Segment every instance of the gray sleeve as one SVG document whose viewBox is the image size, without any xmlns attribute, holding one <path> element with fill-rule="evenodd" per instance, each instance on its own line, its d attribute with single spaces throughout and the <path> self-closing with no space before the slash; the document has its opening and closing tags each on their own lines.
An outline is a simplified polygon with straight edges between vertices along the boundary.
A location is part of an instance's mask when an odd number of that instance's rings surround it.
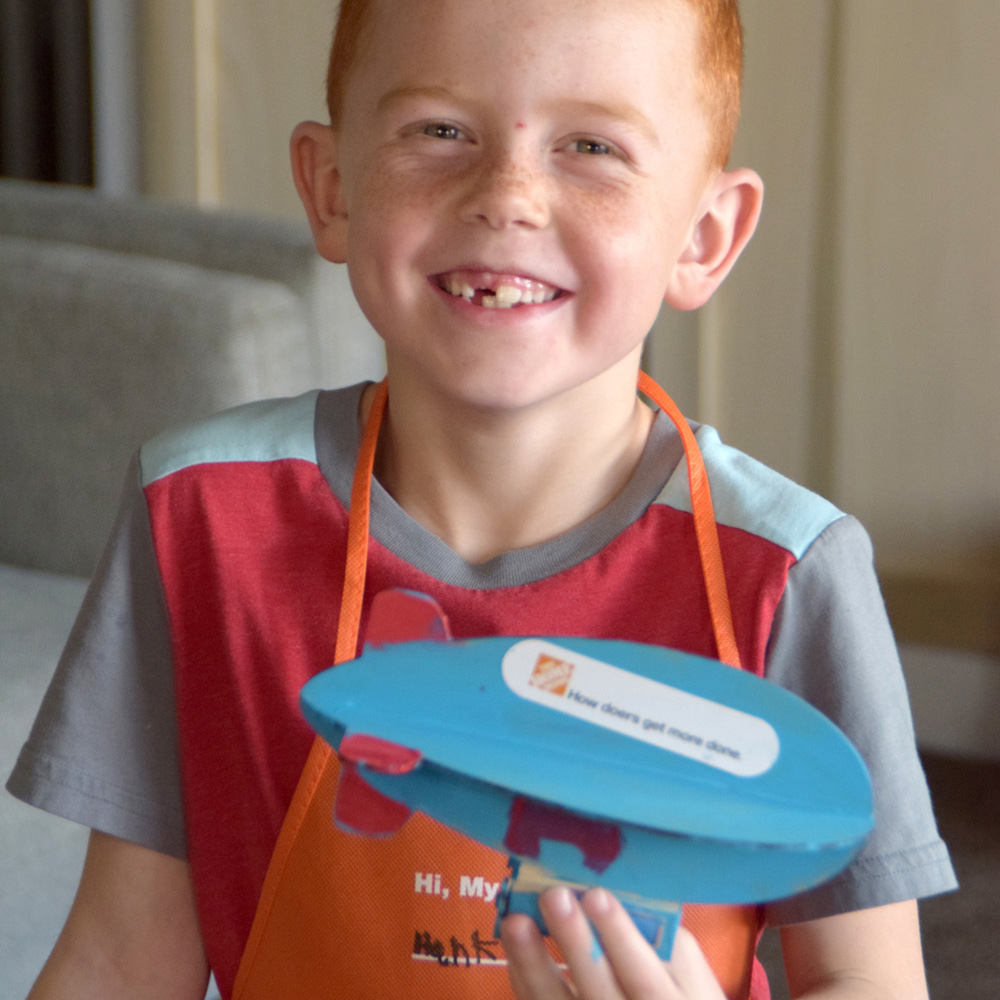
<svg viewBox="0 0 1000 1000">
<path fill-rule="evenodd" d="M 180 784 L 176 712 L 167 613 L 155 557 L 145 501 L 139 486 L 137 462 L 130 468 L 117 521 L 30 734 L 8 782 L 8 791 L 32 805 L 115 836 L 182 859 L 186 852 Z"/>
<path fill-rule="evenodd" d="M 766 907 L 769 924 L 785 924 L 937 894 L 957 886 L 946 847 L 938 835 L 926 781 L 917 753 L 907 693 L 896 647 L 875 575 L 869 538 L 857 520 L 845 516 L 826 529 L 792 570 L 776 616 L 768 653 L 767 677 L 810 702 L 841 728 L 866 760 L 873 786 L 875 828 L 859 855 L 846 870 L 824 886 Z"/>
</svg>

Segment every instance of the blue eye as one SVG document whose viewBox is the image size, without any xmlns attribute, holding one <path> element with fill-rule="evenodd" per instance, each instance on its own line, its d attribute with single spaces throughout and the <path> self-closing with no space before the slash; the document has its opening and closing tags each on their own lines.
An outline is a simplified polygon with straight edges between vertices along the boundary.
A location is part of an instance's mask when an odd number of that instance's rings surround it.
<svg viewBox="0 0 1000 1000">
<path fill-rule="evenodd" d="M 604 143 L 595 140 L 587 139 L 580 139 L 573 142 L 573 147 L 576 152 L 591 155 L 609 155 L 612 151 L 610 146 Z"/>
<path fill-rule="evenodd" d="M 423 134 L 436 138 L 452 140 L 456 140 L 461 138 L 461 131 L 455 126 L 443 123 L 432 123 L 427 125 L 423 129 Z"/>
</svg>

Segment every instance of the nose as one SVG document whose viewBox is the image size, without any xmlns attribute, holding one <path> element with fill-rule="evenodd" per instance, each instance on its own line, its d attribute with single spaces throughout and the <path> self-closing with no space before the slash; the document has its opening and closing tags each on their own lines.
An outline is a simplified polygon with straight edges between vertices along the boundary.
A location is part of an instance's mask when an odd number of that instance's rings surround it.
<svg viewBox="0 0 1000 1000">
<path fill-rule="evenodd" d="M 493 229 L 523 228 L 543 228 L 548 224 L 550 216 L 550 193 L 548 179 L 540 165 L 534 162 L 529 151 L 504 150 L 484 155 L 475 168 L 467 192 L 461 201 L 460 212 L 463 221 L 488 225 Z"/>
</svg>

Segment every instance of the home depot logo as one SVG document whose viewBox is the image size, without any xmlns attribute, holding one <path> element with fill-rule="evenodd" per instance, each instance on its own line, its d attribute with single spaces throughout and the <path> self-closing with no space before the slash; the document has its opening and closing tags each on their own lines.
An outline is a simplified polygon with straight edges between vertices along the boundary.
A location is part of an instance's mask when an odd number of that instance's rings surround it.
<svg viewBox="0 0 1000 1000">
<path fill-rule="evenodd" d="M 529 684 L 557 696 L 566 696 L 574 669 L 574 664 L 543 654 L 539 654 L 529 679 Z"/>
</svg>

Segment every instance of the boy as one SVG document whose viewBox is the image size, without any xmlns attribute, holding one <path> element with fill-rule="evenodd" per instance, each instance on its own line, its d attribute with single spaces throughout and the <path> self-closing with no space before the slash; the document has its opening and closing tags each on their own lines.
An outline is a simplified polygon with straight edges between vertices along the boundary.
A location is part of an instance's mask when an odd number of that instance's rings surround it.
<svg viewBox="0 0 1000 1000">
<path fill-rule="evenodd" d="M 444 606 L 456 635 L 582 633 L 658 642 L 716 655 L 680 477 L 678 437 L 635 396 L 640 350 L 662 300 L 684 310 L 704 304 L 728 272 L 755 228 L 763 187 L 752 171 L 724 171 L 739 89 L 739 27 L 730 0 L 371 0 L 344 4 L 330 70 L 331 127 L 305 123 L 292 136 L 293 171 L 321 254 L 349 266 L 356 295 L 387 346 L 388 390 L 362 387 L 244 408 L 144 447 L 112 544 L 48 700 L 50 717 L 93 699 L 116 738 L 139 758 L 124 764 L 92 749 L 94 722 L 39 723 L 12 783 L 19 792 L 96 827 L 74 910 L 33 996 L 199 996 L 211 963 L 225 997 L 342 996 L 695 997 L 767 996 L 764 978 L 729 947 L 755 941 L 758 913 L 699 914 L 699 939 L 683 931 L 672 963 L 661 966 L 608 893 L 548 893 L 542 908 L 575 985 L 569 987 L 530 920 L 508 919 L 501 948 L 474 899 L 449 938 L 423 929 L 440 902 L 426 879 L 462 857 L 495 886 L 497 860 L 427 824 L 399 849 L 335 833 L 327 811 L 337 763 L 314 752 L 292 798 L 310 741 L 295 704 L 300 683 L 333 660 L 333 640 L 352 656 L 374 593 L 395 585 L 430 592 Z M 849 518 L 722 446 L 700 433 L 716 495 L 736 632 L 745 665 L 809 696 L 842 723 L 869 758 L 878 791 L 879 830 L 849 874 L 825 889 L 766 911 L 781 923 L 791 990 L 805 997 L 926 997 L 914 898 L 953 886 L 948 859 L 935 833 L 864 538 Z M 68 775 L 61 763 L 89 750 L 84 777 Z M 374 445 L 374 482 L 358 455 Z M 360 513 L 371 490 L 371 538 Z M 366 601 L 352 618 L 349 596 Z"/>
</svg>

